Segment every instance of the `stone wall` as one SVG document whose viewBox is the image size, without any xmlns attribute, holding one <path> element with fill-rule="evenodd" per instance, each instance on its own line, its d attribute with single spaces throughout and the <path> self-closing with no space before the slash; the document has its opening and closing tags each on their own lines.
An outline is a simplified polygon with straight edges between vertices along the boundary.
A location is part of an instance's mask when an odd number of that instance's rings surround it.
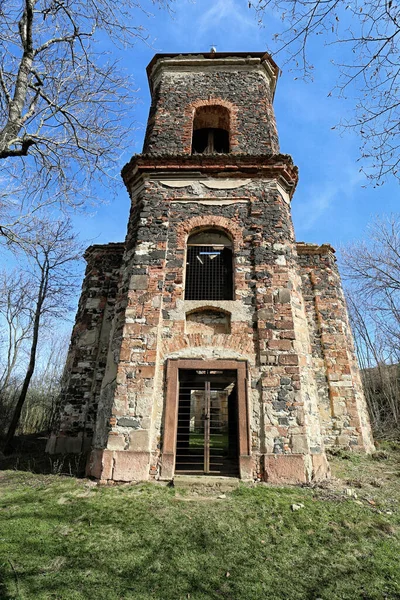
<svg viewBox="0 0 400 600">
<path fill-rule="evenodd" d="M 309 329 L 312 341 L 312 354 L 318 386 L 318 400 L 325 445 L 357 448 L 369 451 L 373 450 L 373 443 L 366 403 L 363 393 L 345 299 L 332 246 L 299 243 L 297 247 L 302 277 L 304 298 L 306 303 Z"/>
<path fill-rule="evenodd" d="M 152 100 L 143 152 L 154 155 L 167 154 L 171 155 L 190 154 L 191 150 L 193 120 L 196 108 L 208 105 L 218 105 L 227 108 L 230 114 L 230 124 L 231 153 L 236 154 L 259 155 L 279 152 L 279 144 L 272 102 L 276 76 L 269 67 L 269 59 L 236 59 L 234 67 L 229 59 L 215 60 L 205 59 L 201 56 L 190 56 L 178 61 L 158 61 L 150 73 L 152 84 Z"/>
<path fill-rule="evenodd" d="M 62 402 L 58 430 L 50 438 L 47 450 L 51 452 L 77 452 L 86 451 L 90 448 L 97 411 L 97 403 L 105 369 L 119 279 L 119 270 L 125 245 L 117 243 L 111 243 L 106 245 L 94 245 L 88 248 L 84 257 L 87 263 L 78 310 L 72 334 L 64 375 Z"/>
<path fill-rule="evenodd" d="M 91 473 L 103 478 L 128 480 L 162 473 L 163 412 L 165 395 L 165 372 L 167 359 L 202 358 L 209 360 L 228 359 L 247 360 L 249 367 L 249 396 L 253 463 L 252 474 L 274 482 L 282 471 L 280 455 L 290 455 L 289 467 L 285 466 L 288 480 L 304 481 L 327 474 L 327 466 L 323 455 L 310 343 L 297 265 L 296 248 L 290 214 L 290 200 L 274 180 L 253 176 L 214 177 L 206 174 L 180 173 L 179 180 L 152 173 L 133 188 L 141 191 L 132 199 L 135 212 L 127 238 L 120 299 L 112 349 L 107 370 L 112 374 L 104 381 L 91 462 Z M 229 301 L 186 301 L 184 295 L 186 239 L 197 229 L 219 227 L 231 237 L 234 251 L 235 298 Z M 207 326 L 202 330 L 190 331 L 191 315 L 200 308 L 206 311 L 217 310 L 229 316 L 230 332 L 214 331 Z"/>
<path fill-rule="evenodd" d="M 152 101 L 143 154 L 132 158 L 121 172 L 132 202 L 125 244 L 90 248 L 89 262 L 68 361 L 63 414 L 59 436 L 52 439 L 48 449 L 83 447 L 82 430 L 88 442 L 95 423 L 87 474 L 102 480 L 126 481 L 173 476 L 175 430 L 169 426 L 177 391 L 178 365 L 190 359 L 209 365 L 238 365 L 239 433 L 241 476 L 276 482 L 301 483 L 325 478 L 329 473 L 324 447 L 333 444 L 372 450 L 372 441 L 341 284 L 331 248 L 295 243 L 290 204 L 297 182 L 297 169 L 288 155 L 280 155 L 272 104 L 278 70 L 268 56 L 256 55 L 158 56 L 149 66 Z M 212 228 L 221 230 L 231 239 L 234 259 L 234 298 L 226 301 L 185 300 L 186 240 L 194 232 Z M 191 155 L 193 120 L 198 108 L 218 106 L 229 116 L 230 152 L 226 154 Z"/>
</svg>

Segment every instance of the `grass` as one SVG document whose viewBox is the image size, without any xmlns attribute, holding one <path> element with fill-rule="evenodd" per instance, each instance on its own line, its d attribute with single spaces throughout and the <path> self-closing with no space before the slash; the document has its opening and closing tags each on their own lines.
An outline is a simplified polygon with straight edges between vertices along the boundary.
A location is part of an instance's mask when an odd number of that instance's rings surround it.
<svg viewBox="0 0 400 600">
<path fill-rule="evenodd" d="M 54 475 L 40 475 L 16 471 L 5 471 L 0 474 L 0 563 L 2 574 L 0 599 L 182 600 L 186 599 L 281 600 L 375 600 L 400 598 L 400 452 L 395 448 L 380 454 L 380 460 L 343 453 L 331 459 L 334 472 L 341 479 L 323 487 L 242 487 L 223 498 L 216 496 L 190 496 L 172 488 L 149 484 L 99 487 L 88 481 Z M 301 504 L 305 507 L 293 512 L 291 504 Z"/>
</svg>

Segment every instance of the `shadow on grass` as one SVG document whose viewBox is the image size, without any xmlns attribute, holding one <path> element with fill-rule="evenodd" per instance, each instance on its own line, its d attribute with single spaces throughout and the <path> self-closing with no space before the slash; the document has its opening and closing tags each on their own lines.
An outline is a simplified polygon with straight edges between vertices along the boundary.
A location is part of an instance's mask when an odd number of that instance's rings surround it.
<svg viewBox="0 0 400 600">
<path fill-rule="evenodd" d="M 170 489 L 144 485 L 103 488 L 89 488 L 82 482 L 59 477 L 53 482 L 48 477 L 40 479 L 26 478 L 26 483 L 17 487 L 9 511 L 0 510 L 4 528 L 0 536 L 6 538 L 12 563 L 1 560 L 7 584 L 3 597 L 7 600 L 14 598 L 57 599 L 134 600 L 218 600 L 222 598 L 233 600 L 268 598 L 275 600 L 338 600 L 398 598 L 396 579 L 399 546 L 396 537 L 384 535 L 373 527 L 376 514 L 349 501 L 344 503 L 324 502 L 315 498 L 310 490 L 290 489 L 240 489 L 222 502 L 217 499 L 207 503 L 179 502 Z M 302 511 L 292 512 L 291 503 L 301 499 L 305 506 Z"/>
<path fill-rule="evenodd" d="M 39 434 L 16 436 L 13 442 L 13 452 L 6 456 L 0 454 L 0 471 L 11 470 L 15 470 L 29 472 L 37 474 L 57 474 L 68 475 L 80 478 L 85 476 L 86 454 L 76 454 L 50 455 L 45 452 L 46 445 L 48 440 L 48 434 L 44 433 Z"/>
</svg>

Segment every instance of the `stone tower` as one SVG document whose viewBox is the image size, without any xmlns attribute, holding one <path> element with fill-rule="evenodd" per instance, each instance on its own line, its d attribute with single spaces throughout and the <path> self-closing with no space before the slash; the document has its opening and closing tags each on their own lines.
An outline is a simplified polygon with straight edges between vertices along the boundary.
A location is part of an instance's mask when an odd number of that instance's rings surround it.
<svg viewBox="0 0 400 600">
<path fill-rule="evenodd" d="M 332 246 L 296 243 L 291 217 L 291 200 L 299 176 L 290 156 L 280 153 L 272 103 L 279 69 L 267 53 L 212 53 L 197 55 L 157 54 L 147 67 L 152 99 L 143 153 L 133 157 L 121 172 L 132 202 L 125 243 L 90 247 L 86 252 L 87 269 L 67 363 L 59 428 L 49 440 L 48 452 L 88 452 L 87 474 L 102 480 L 129 481 L 153 478 L 171 479 L 177 474 L 215 474 L 278 482 L 304 482 L 327 477 L 329 470 L 324 448 L 334 445 L 369 451 L 373 445 L 341 284 Z"/>
</svg>

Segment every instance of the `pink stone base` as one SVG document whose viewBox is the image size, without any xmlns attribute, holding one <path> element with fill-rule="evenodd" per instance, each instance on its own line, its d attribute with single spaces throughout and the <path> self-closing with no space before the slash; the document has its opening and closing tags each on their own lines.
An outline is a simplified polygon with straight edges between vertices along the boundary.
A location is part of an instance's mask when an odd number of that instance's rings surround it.
<svg viewBox="0 0 400 600">
<path fill-rule="evenodd" d="M 161 469 L 160 475 L 162 480 L 168 481 L 173 479 L 174 475 L 175 465 L 175 454 L 163 452 L 162 456 Z"/>
<path fill-rule="evenodd" d="M 86 469 L 86 475 L 104 481 L 120 481 L 124 482 L 137 481 L 145 481 L 149 479 L 150 463 L 150 452 L 144 452 L 114 451 L 109 450 L 93 449 L 89 456 Z"/>
<path fill-rule="evenodd" d="M 308 483 L 314 480 L 318 481 L 328 478 L 330 473 L 328 463 L 324 454 L 315 455 L 289 454 L 268 454 L 264 456 L 264 478 L 268 483 L 279 484 L 291 484 Z"/>
<path fill-rule="evenodd" d="M 331 475 L 330 466 L 325 454 L 317 454 L 311 456 L 312 462 L 312 481 L 321 481 L 330 478 Z"/>
<path fill-rule="evenodd" d="M 254 479 L 254 473 L 255 469 L 254 462 L 254 457 L 247 455 L 242 455 L 239 459 L 239 464 L 240 478 L 245 481 L 250 481 Z"/>
</svg>

